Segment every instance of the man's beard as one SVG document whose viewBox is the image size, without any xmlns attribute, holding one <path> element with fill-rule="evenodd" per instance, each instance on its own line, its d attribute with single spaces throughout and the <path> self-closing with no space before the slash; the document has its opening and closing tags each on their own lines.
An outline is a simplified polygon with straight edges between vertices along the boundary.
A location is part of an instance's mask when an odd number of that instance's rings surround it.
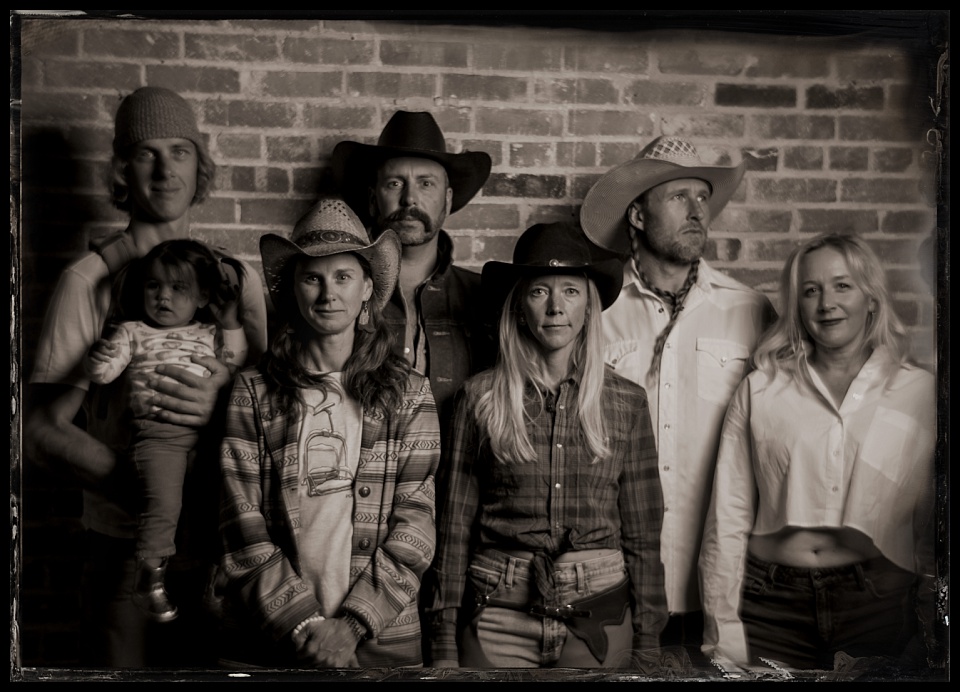
<svg viewBox="0 0 960 692">
<path fill-rule="evenodd" d="M 402 245 L 409 246 L 421 245 L 431 241 L 439 232 L 439 223 L 435 224 L 433 219 L 425 212 L 417 207 L 409 207 L 397 211 L 385 217 L 378 217 L 377 224 L 378 234 L 388 229 L 394 230 L 400 238 Z M 403 222 L 412 220 L 419 222 L 422 228 L 408 226 Z"/>
</svg>

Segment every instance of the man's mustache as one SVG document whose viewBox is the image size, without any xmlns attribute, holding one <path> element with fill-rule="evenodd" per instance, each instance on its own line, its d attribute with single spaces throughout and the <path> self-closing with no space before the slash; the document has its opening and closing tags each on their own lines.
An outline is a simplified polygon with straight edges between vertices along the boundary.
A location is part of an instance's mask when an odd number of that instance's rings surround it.
<svg viewBox="0 0 960 692">
<path fill-rule="evenodd" d="M 392 228 L 393 226 L 409 220 L 415 220 L 421 222 L 428 230 L 432 225 L 432 220 L 426 212 L 416 207 L 412 207 L 396 211 L 381 220 L 380 225 L 382 229 Z"/>
</svg>

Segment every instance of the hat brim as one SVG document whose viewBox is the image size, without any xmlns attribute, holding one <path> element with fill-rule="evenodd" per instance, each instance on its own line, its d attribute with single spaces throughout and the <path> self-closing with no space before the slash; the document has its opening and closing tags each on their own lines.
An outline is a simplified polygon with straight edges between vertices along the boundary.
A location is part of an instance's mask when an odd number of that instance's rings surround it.
<svg viewBox="0 0 960 692">
<path fill-rule="evenodd" d="M 263 270 L 269 292 L 275 308 L 280 312 L 288 308 L 287 302 L 294 300 L 292 295 L 283 295 L 283 282 L 291 260 L 303 257 L 321 257 L 347 253 L 353 253 L 362 257 L 370 265 L 374 303 L 381 311 L 389 300 L 398 282 L 401 250 L 400 240 L 394 231 L 388 229 L 369 245 L 316 245 L 303 248 L 287 238 L 274 234 L 266 234 L 260 238 L 260 248 Z"/>
<path fill-rule="evenodd" d="M 441 164 L 447 172 L 448 183 L 452 191 L 451 214 L 463 208 L 480 190 L 488 179 L 492 165 L 491 157 L 484 152 L 449 153 L 413 148 L 404 148 L 370 145 L 352 141 L 342 141 L 335 146 L 331 156 L 331 167 L 335 181 L 341 193 L 357 214 L 363 218 L 369 217 L 369 190 L 375 180 L 376 169 L 385 161 L 392 158 L 407 157 L 427 158 Z"/>
<path fill-rule="evenodd" d="M 708 204 L 712 218 L 716 217 L 731 199 L 744 175 L 745 166 L 742 162 L 734 167 L 688 167 L 665 161 L 650 159 L 634 159 L 616 167 L 603 176 L 589 191 L 585 197 L 580 212 L 581 225 L 589 239 L 601 247 L 621 255 L 629 254 L 630 248 L 626 212 L 630 204 L 644 192 L 660 184 L 674 180 L 688 178 L 702 179 L 711 186 L 711 195 Z"/>
<path fill-rule="evenodd" d="M 482 294 L 490 310 L 497 314 L 503 309 L 507 296 L 520 279 L 546 275 L 562 274 L 567 275 L 585 275 L 594 282 L 598 291 L 602 310 L 609 308 L 616 300 L 622 288 L 623 276 L 623 263 L 618 259 L 606 259 L 587 265 L 573 266 L 518 265 L 499 261 L 489 261 L 484 264 L 481 273 L 481 284 Z"/>
</svg>

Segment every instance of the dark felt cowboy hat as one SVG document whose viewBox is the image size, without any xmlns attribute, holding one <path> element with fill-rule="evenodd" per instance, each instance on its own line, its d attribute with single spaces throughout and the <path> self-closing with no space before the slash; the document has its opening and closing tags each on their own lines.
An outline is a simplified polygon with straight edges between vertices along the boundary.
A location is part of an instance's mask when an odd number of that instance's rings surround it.
<svg viewBox="0 0 960 692">
<path fill-rule="evenodd" d="M 616 258 L 597 258 L 595 250 L 580 228 L 571 223 L 558 222 L 546 224 L 537 224 L 527 229 L 520 237 L 515 245 L 512 263 L 489 261 L 483 265 L 481 279 L 482 293 L 492 309 L 500 311 L 508 294 L 519 279 L 552 274 L 583 274 L 594 281 L 604 310 L 614 303 L 621 290 L 623 277 L 622 262 Z"/>
<path fill-rule="evenodd" d="M 468 203 L 482 187 L 491 172 L 491 157 L 484 152 L 448 153 L 442 132 L 431 114 L 426 112 L 397 111 L 386 124 L 375 146 L 353 141 L 340 141 L 332 151 L 331 164 L 336 183 L 354 208 L 366 210 L 368 190 L 374 182 L 377 169 L 382 162 L 391 158 L 406 157 L 420 157 L 439 162 L 446 170 L 452 194 L 451 213 L 456 212 Z"/>
<path fill-rule="evenodd" d="M 633 159 L 612 169 L 597 181 L 587 194 L 581 207 L 580 220 L 585 233 L 597 245 L 618 254 L 627 254 L 630 250 L 626 212 L 632 202 L 644 192 L 660 184 L 676 179 L 695 178 L 705 180 L 712 187 L 708 205 L 714 218 L 721 212 L 736 190 L 744 173 L 744 163 L 731 167 L 705 165 L 694 145 L 680 138 L 661 136 L 650 143 Z"/>
<path fill-rule="evenodd" d="M 330 197 L 321 199 L 297 222 L 290 239 L 274 234 L 266 234 L 260 238 L 260 249 L 264 274 L 273 304 L 278 310 L 295 301 L 292 295 L 283 295 L 283 282 L 290 260 L 300 257 L 321 257 L 347 252 L 354 253 L 364 258 L 370 266 L 373 284 L 373 301 L 381 310 L 390 297 L 398 281 L 401 246 L 395 231 L 387 230 L 374 242 L 370 242 L 365 229 L 359 219 L 342 199 Z"/>
</svg>

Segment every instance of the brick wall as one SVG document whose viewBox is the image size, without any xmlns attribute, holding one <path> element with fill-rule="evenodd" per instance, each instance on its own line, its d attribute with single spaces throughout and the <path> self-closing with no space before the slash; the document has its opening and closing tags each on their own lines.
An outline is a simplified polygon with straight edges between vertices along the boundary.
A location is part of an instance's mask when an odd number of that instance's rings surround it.
<svg viewBox="0 0 960 692">
<path fill-rule="evenodd" d="M 744 157 L 748 172 L 733 200 L 712 226 L 707 256 L 718 268 L 772 295 L 785 257 L 798 242 L 826 230 L 856 231 L 869 238 L 887 266 L 898 310 L 911 330 L 921 360 L 934 359 L 935 297 L 921 275 L 936 263 L 920 247 L 937 229 L 936 185 L 927 130 L 935 124 L 931 96 L 936 62 L 923 45 L 880 38 L 702 31 L 691 28 L 594 30 L 562 27 L 329 20 L 238 20 L 178 21 L 25 18 L 19 28 L 22 60 L 22 205 L 20 285 L 23 367 L 27 372 L 47 298 L 60 269 L 93 239 L 124 226 L 125 217 L 110 206 L 105 187 L 114 113 L 122 97 L 141 85 L 169 86 L 192 102 L 219 166 L 216 193 L 192 213 L 195 237 L 230 248 L 259 267 L 257 241 L 264 232 L 285 233 L 329 184 L 328 158 L 335 143 L 344 139 L 373 142 L 395 109 L 432 111 L 453 149 L 484 150 L 493 157 L 493 171 L 481 194 L 448 221 L 459 263 L 476 269 L 489 259 L 509 260 L 515 238 L 532 223 L 574 216 L 585 193 L 598 177 L 659 134 L 680 134 L 720 161 Z M 80 499 L 75 492 L 27 465 L 23 509 L 22 658 L 26 665 L 70 665 L 76 654 L 75 540 Z"/>
</svg>

